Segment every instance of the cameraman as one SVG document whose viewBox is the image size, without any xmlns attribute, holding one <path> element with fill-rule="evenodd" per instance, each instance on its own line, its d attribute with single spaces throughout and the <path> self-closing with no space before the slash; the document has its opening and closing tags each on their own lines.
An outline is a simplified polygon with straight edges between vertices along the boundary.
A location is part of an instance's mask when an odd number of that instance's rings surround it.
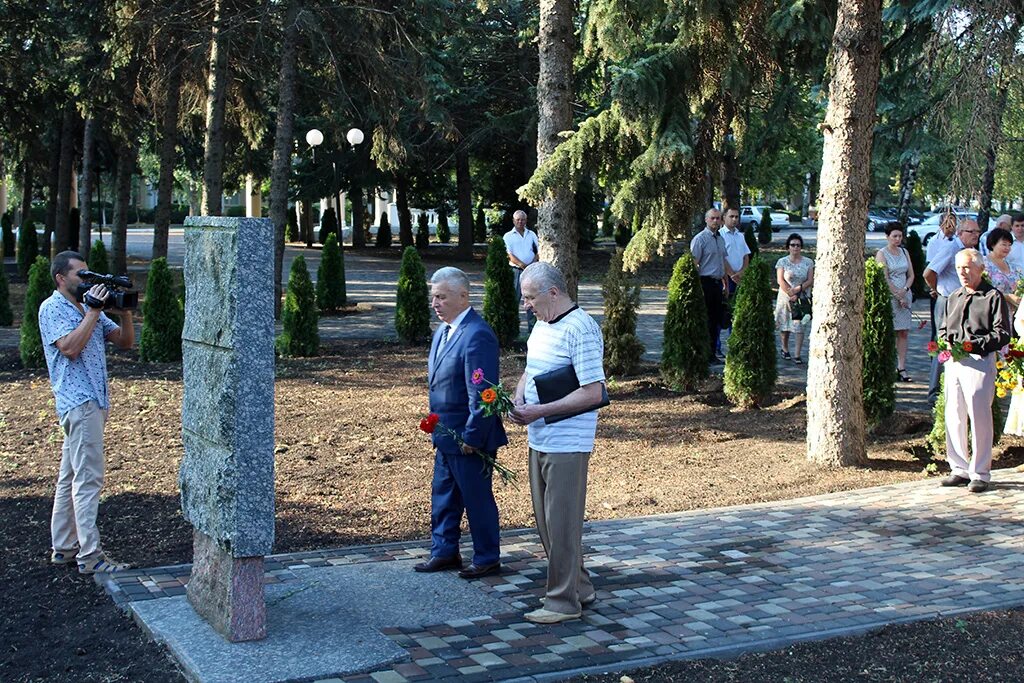
<svg viewBox="0 0 1024 683">
<path fill-rule="evenodd" d="M 95 285 L 88 291 L 100 305 L 85 306 L 77 301 L 77 288 L 82 281 L 77 272 L 88 267 L 80 253 L 65 251 L 56 255 L 50 267 L 57 290 L 40 305 L 39 326 L 60 424 L 65 436 L 51 520 L 52 564 L 65 565 L 77 561 L 79 572 L 84 574 L 113 573 L 128 568 L 107 558 L 101 548 L 97 520 L 99 499 L 104 477 L 103 432 L 109 409 L 107 375 L 104 339 L 125 350 L 134 344 L 134 330 L 131 311 L 110 309 L 122 319 L 120 328 L 100 310 L 109 293 L 104 285 Z"/>
</svg>

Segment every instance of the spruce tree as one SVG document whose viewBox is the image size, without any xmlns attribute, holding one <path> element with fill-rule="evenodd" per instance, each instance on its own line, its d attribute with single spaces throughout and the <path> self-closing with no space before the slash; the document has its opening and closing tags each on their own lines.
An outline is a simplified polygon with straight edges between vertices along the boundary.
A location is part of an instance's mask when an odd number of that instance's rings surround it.
<svg viewBox="0 0 1024 683">
<path fill-rule="evenodd" d="M 429 294 L 424 267 L 418 253 L 413 246 L 404 249 L 398 282 L 395 321 L 395 328 L 399 338 L 403 342 L 411 344 L 423 342 L 431 336 L 430 321 Z"/>
<path fill-rule="evenodd" d="M 610 207 L 605 207 L 602 214 L 601 231 L 601 235 L 604 237 L 612 237 L 614 233 L 614 228 L 615 222 L 611 212 Z"/>
<path fill-rule="evenodd" d="M 317 303 L 321 312 L 335 312 L 347 303 L 344 263 L 343 256 L 335 233 L 331 233 L 327 237 L 324 245 L 318 270 L 318 278 L 316 286 Z"/>
<path fill-rule="evenodd" d="M 758 230 L 758 239 L 761 245 L 765 245 L 769 244 L 773 241 L 772 219 L 771 221 L 770 209 L 764 208 L 762 212 Z"/>
<path fill-rule="evenodd" d="M 604 301 L 604 320 L 602 326 L 602 333 L 605 341 L 604 352 L 604 364 L 606 373 L 610 375 L 629 375 L 635 371 L 646 349 L 636 333 L 640 293 L 640 287 L 631 280 L 623 270 L 623 249 L 617 249 L 611 261 L 608 272 L 602 284 L 602 290 Z"/>
<path fill-rule="evenodd" d="M 479 243 L 486 242 L 487 238 L 487 225 L 484 211 L 483 204 L 479 204 L 474 223 L 474 242 Z"/>
<path fill-rule="evenodd" d="M 8 210 L 0 219 L 0 233 L 2 233 L 2 242 L 0 242 L 2 246 L 2 255 L 5 257 L 12 257 L 16 256 L 16 248 L 15 237 L 13 231 L 13 223 L 11 214 Z"/>
<path fill-rule="evenodd" d="M 78 207 L 74 207 L 69 210 L 69 216 L 68 220 L 69 230 L 69 240 L 68 249 L 72 251 L 79 251 L 79 239 L 80 211 Z"/>
<path fill-rule="evenodd" d="M 507 252 L 503 239 L 499 237 L 492 237 L 489 243 L 486 262 L 483 307 L 483 318 L 491 327 L 495 333 L 501 346 L 505 348 L 518 338 L 520 326 L 519 308 L 515 290 L 514 274 L 508 260 Z"/>
<path fill-rule="evenodd" d="M 629 243 L 633 235 L 633 231 L 626 222 L 622 220 L 618 220 L 615 225 L 614 234 L 614 239 L 617 246 L 624 249 Z"/>
<path fill-rule="evenodd" d="M 754 224 L 752 220 L 751 222 L 748 222 L 744 230 L 744 238 L 747 245 L 751 252 L 750 256 L 751 260 L 759 254 L 759 248 L 758 239 L 754 229 Z"/>
<path fill-rule="evenodd" d="M 319 243 L 326 244 L 327 237 L 331 234 L 338 234 L 338 226 L 337 215 L 334 208 L 328 207 L 324 212 L 321 218 L 321 223 L 319 235 Z"/>
<path fill-rule="evenodd" d="M 732 331 L 728 339 L 728 348 L 724 376 L 724 389 L 726 397 L 734 404 L 745 408 L 761 406 L 774 388 L 777 378 L 774 309 L 774 299 L 770 285 L 771 267 L 759 257 L 754 257 L 750 262 L 743 275 L 735 296 Z"/>
<path fill-rule="evenodd" d="M 708 320 L 695 259 L 687 252 L 675 264 L 668 288 L 667 309 L 664 324 L 664 340 L 662 360 L 662 376 L 668 384 L 689 390 L 708 377 L 709 349 Z"/>
<path fill-rule="evenodd" d="M 862 391 L 865 416 L 869 424 L 873 425 L 892 414 L 895 406 L 895 383 L 897 379 L 895 336 L 893 325 L 891 294 L 885 279 L 884 268 L 875 258 L 866 261 L 865 282 L 865 303 L 862 329 L 863 345 Z"/>
<path fill-rule="evenodd" d="M 17 249 L 17 270 L 19 275 L 23 277 L 27 276 L 39 253 L 38 238 L 34 224 L 31 219 L 26 218 L 18 232 Z"/>
<path fill-rule="evenodd" d="M 922 299 L 927 297 L 923 275 L 924 270 L 926 266 L 926 258 L 920 236 L 915 231 L 908 231 L 905 244 L 913 270 L 915 277 L 911 286 L 914 299 Z"/>
<path fill-rule="evenodd" d="M 417 229 L 415 237 L 415 246 L 419 249 L 426 249 L 429 245 L 429 222 L 428 217 L 425 211 L 421 211 L 417 220 Z"/>
<path fill-rule="evenodd" d="M 382 212 L 379 220 L 375 243 L 375 246 L 379 248 L 390 248 L 392 241 L 392 234 L 390 221 L 387 212 Z"/>
<path fill-rule="evenodd" d="M 107 251 L 102 241 L 97 239 L 94 243 L 90 252 L 88 263 L 90 270 L 102 274 L 109 274 L 110 270 Z"/>
<path fill-rule="evenodd" d="M 139 343 L 140 360 L 151 362 L 172 362 L 180 360 L 182 356 L 181 338 L 184 319 L 174 280 L 165 257 L 160 257 L 152 261 L 146 283 L 146 294 L 143 306 L 143 321 Z"/>
<path fill-rule="evenodd" d="M 447 208 L 441 207 L 438 212 L 438 216 L 436 234 L 438 241 L 443 244 L 449 244 L 451 237 L 451 232 L 448 220 Z"/>
<path fill-rule="evenodd" d="M 303 256 L 299 255 L 292 261 L 282 316 L 283 330 L 276 342 L 277 352 L 283 356 L 303 357 L 316 355 L 319 347 L 318 322 L 318 314 L 314 289 Z"/>
<path fill-rule="evenodd" d="M 5 269 L 0 266 L 0 326 L 11 326 L 13 323 L 13 312 L 10 304 L 9 293 L 9 285 Z"/>
<path fill-rule="evenodd" d="M 49 271 L 51 262 L 43 256 L 37 256 L 28 273 L 28 283 L 20 332 L 19 352 L 22 364 L 26 369 L 45 366 L 45 359 L 38 320 L 39 307 L 54 292 L 54 284 Z"/>
</svg>

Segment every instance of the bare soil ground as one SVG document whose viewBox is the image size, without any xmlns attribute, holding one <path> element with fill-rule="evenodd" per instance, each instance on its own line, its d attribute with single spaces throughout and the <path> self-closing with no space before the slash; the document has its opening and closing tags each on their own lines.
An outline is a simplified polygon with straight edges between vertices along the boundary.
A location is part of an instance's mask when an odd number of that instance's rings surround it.
<svg viewBox="0 0 1024 683">
<path fill-rule="evenodd" d="M 432 455 L 427 436 L 417 431 L 418 420 L 427 413 L 425 351 L 381 342 L 345 342 L 326 347 L 317 359 L 279 361 L 276 393 L 277 552 L 428 537 Z M 928 459 L 923 448 L 923 433 L 877 438 L 870 444 L 868 465 L 833 471 L 815 469 L 803 461 L 805 411 L 802 397 L 784 394 L 763 411 L 737 411 L 725 403 L 716 382 L 699 394 L 675 394 L 660 386 L 653 366 L 640 375 L 611 385 L 612 405 L 603 411 L 590 476 L 587 514 L 590 519 L 616 518 L 789 498 L 921 478 Z M 20 370 L 15 352 L 0 354 L 0 512 L 5 560 L 0 578 L 5 614 L 0 630 L 0 680 L 177 680 L 176 668 L 86 578 L 48 565 L 50 504 L 61 440 L 46 372 Z M 188 562 L 191 556 L 191 530 L 178 511 L 177 470 L 182 451 L 180 436 L 181 365 L 140 364 L 133 353 L 110 353 L 112 410 L 106 433 L 107 472 L 100 521 L 105 546 L 114 558 L 143 566 Z M 503 527 L 532 526 L 523 430 L 510 426 L 511 443 L 500 456 L 524 481 L 518 488 L 496 486 Z M 1024 448 L 1013 442 L 998 453 L 997 468 L 1024 462 Z M 510 385 L 522 370 L 522 354 L 509 354 L 502 359 L 502 377 Z M 925 422 L 906 417 L 903 426 Z"/>
</svg>

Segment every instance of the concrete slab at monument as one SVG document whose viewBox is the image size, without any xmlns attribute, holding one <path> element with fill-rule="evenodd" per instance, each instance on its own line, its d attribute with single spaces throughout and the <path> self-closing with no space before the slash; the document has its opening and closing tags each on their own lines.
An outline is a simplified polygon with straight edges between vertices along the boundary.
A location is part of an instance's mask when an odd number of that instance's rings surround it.
<svg viewBox="0 0 1024 683">
<path fill-rule="evenodd" d="M 208 217 L 189 217 L 185 225 L 185 260 L 186 305 L 183 347 L 182 433 L 185 453 L 178 473 L 183 515 L 195 527 L 193 573 L 187 589 L 188 601 L 217 631 L 232 641 L 260 639 L 267 633 L 263 588 L 263 556 L 271 552 L 274 531 L 273 388 L 274 384 L 273 225 L 268 219 Z"/>
<path fill-rule="evenodd" d="M 166 643 L 190 680 L 208 683 L 243 681 L 253 683 L 324 678 L 372 670 L 408 658 L 406 650 L 378 629 L 389 627 L 415 627 L 511 611 L 509 606 L 472 583 L 450 574 L 422 574 L 411 571 L 411 561 L 307 569 L 300 581 L 266 587 L 269 637 L 259 642 L 229 644 L 200 619 L 181 596 L 129 603 L 130 610 L 156 640 Z"/>
</svg>

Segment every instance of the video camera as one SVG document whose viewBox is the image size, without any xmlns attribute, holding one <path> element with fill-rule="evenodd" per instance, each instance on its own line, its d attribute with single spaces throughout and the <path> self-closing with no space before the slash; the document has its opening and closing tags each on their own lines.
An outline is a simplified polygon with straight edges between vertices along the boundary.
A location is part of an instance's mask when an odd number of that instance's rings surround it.
<svg viewBox="0 0 1024 683">
<path fill-rule="evenodd" d="M 110 274 L 106 275 L 83 269 L 77 272 L 78 276 L 85 282 L 79 284 L 77 290 L 77 300 L 93 308 L 135 310 L 138 305 L 138 293 L 134 291 L 125 291 L 133 289 L 133 282 L 126 276 L 115 276 Z M 88 293 L 91 288 L 99 284 L 104 285 L 110 293 L 105 302 L 102 302 Z"/>
</svg>

